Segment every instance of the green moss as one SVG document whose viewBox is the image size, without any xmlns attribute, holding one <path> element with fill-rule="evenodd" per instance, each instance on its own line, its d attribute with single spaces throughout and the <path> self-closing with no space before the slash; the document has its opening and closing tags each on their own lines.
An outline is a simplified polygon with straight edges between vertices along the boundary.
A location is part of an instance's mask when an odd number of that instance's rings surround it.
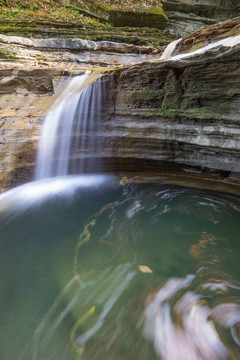
<svg viewBox="0 0 240 360">
<path fill-rule="evenodd" d="M 177 109 L 162 109 L 161 114 L 162 116 L 167 117 L 174 117 L 178 115 L 179 114 L 179 110 Z"/>
<path fill-rule="evenodd" d="M 146 111 L 142 110 L 141 112 L 141 116 L 142 115 L 145 117 L 150 118 L 154 118 L 160 116 L 162 116 L 162 109 L 160 108 L 156 108 L 156 109 L 149 111 L 148 110 Z"/>
<path fill-rule="evenodd" d="M 167 18 L 167 16 L 164 11 L 162 7 L 154 7 L 152 8 L 147 12 L 158 15 L 162 15 L 166 20 Z"/>
<path fill-rule="evenodd" d="M 214 112 L 209 111 L 205 109 L 197 108 L 191 108 L 184 111 L 174 108 L 165 109 L 161 108 L 156 108 L 156 109 L 149 111 L 150 110 L 142 111 L 141 109 L 141 116 L 147 117 L 149 118 L 162 117 L 167 117 L 171 118 L 175 117 L 195 119 L 219 119 L 221 115 L 219 115 Z"/>
<path fill-rule="evenodd" d="M 145 88 L 143 88 L 139 90 L 135 90 L 130 93 L 130 97 L 133 101 L 138 100 L 155 100 L 158 95 L 158 91 L 151 89 Z"/>
<path fill-rule="evenodd" d="M 139 92 L 140 96 L 147 99 L 154 99 L 158 94 L 159 93 L 155 90 L 146 88 L 142 88 Z"/>
<path fill-rule="evenodd" d="M 0 59 L 13 60 L 16 58 L 16 53 L 14 52 L 12 52 L 3 48 L 0 48 Z"/>
<path fill-rule="evenodd" d="M 169 99 L 167 95 L 166 95 L 163 100 L 162 104 L 162 108 L 164 109 L 168 109 L 170 104 L 169 101 Z"/>
<path fill-rule="evenodd" d="M 197 108 L 192 107 L 194 108 L 189 108 L 183 111 L 179 111 L 179 114 L 188 118 L 201 119 L 216 119 L 220 118 L 220 114 L 219 116 L 216 112 L 210 111 L 205 107 L 203 108 L 195 107 Z"/>
<path fill-rule="evenodd" d="M 47 61 L 48 60 L 46 56 L 39 54 L 41 55 L 37 55 L 36 54 L 35 59 L 40 62 L 43 61 Z"/>
<path fill-rule="evenodd" d="M 41 22 L 45 21 L 49 23 L 49 24 L 53 23 L 53 26 L 62 22 L 73 25 L 80 26 L 105 26 L 102 24 L 100 25 L 99 21 L 97 20 L 81 14 L 75 9 L 62 7 L 55 4 L 55 7 L 44 10 L 43 9 L 37 10 L 24 9 L 20 8 L 16 8 L 0 7 L 0 22 L 2 26 L 2 21 L 26 21 L 32 23 L 33 21 L 37 22 Z"/>
<path fill-rule="evenodd" d="M 233 87 L 231 88 L 230 88 L 228 92 L 230 92 L 228 93 L 232 95 L 235 94 L 239 94 L 239 89 Z"/>
<path fill-rule="evenodd" d="M 105 5 L 94 2 L 94 6 L 98 9 L 102 11 L 108 12 L 111 11 L 115 11 L 116 9 L 112 7 L 113 6 L 107 4 Z"/>
<path fill-rule="evenodd" d="M 35 27 L 31 27 L 27 26 L 23 27 L 19 26 L 0 26 L 0 31 L 1 31 L 5 33 L 9 33 L 10 32 L 18 34 L 23 32 L 36 31 L 38 30 L 39 32 L 39 28 Z"/>
</svg>

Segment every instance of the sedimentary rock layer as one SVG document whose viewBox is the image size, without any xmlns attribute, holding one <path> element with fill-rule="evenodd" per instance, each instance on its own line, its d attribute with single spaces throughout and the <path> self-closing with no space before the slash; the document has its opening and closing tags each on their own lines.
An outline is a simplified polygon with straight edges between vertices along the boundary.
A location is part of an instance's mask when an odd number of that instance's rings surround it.
<svg viewBox="0 0 240 360">
<path fill-rule="evenodd" d="M 114 78 L 115 86 L 111 80 L 108 86 L 108 101 L 106 101 L 105 120 L 101 130 L 96 136 L 104 139 L 104 151 L 96 156 L 103 158 L 104 170 L 143 171 L 182 171 L 240 180 L 240 61 L 240 45 L 236 42 L 234 46 L 220 45 L 205 52 L 183 57 L 181 59 L 173 58 L 146 62 L 112 70 L 108 70 Z M 26 70 L 16 68 L 1 70 L 0 75 L 0 191 L 31 179 L 35 163 L 37 142 L 39 138 L 42 119 L 53 99 L 60 82 L 64 87 L 66 76 L 79 74 L 80 70 L 69 70 L 56 68 L 46 69 L 37 67 Z M 86 148 L 85 155 L 90 156 Z M 83 156 L 79 153 L 72 156 Z"/>
<path fill-rule="evenodd" d="M 240 55 L 240 45 L 230 48 L 221 46 L 208 52 L 180 60 L 150 62 L 137 65 L 117 74 L 118 79 L 115 104 L 115 116 L 110 128 L 115 138 L 114 148 L 115 156 L 122 158 L 137 159 L 142 159 L 158 161 L 158 165 L 155 164 L 153 170 L 160 171 L 168 163 L 172 170 L 176 164 L 184 170 L 238 179 L 240 171 L 240 67 L 239 59 Z"/>
<path fill-rule="evenodd" d="M 240 15 L 240 6 L 238 0 L 224 1 L 226 0 L 163 0 L 163 7 L 168 17 L 169 22 L 166 31 L 173 35 L 177 37 L 183 37 L 195 32 L 199 29 L 218 22 L 222 20 L 229 19 Z"/>
</svg>

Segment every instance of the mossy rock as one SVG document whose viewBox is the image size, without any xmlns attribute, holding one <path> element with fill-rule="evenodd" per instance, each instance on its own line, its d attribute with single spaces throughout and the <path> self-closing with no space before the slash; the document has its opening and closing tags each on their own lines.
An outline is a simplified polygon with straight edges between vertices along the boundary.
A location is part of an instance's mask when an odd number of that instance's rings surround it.
<svg viewBox="0 0 240 360">
<path fill-rule="evenodd" d="M 92 1 L 80 0 L 60 0 L 60 3 L 64 6 L 73 8 L 77 10 L 81 13 L 88 16 L 96 18 L 103 22 L 108 21 L 109 16 L 108 14 L 108 10 L 104 7 Z"/>
<path fill-rule="evenodd" d="M 115 10 L 117 11 L 110 11 L 109 14 L 109 20 L 114 26 L 119 27 L 131 26 L 132 27 L 147 27 L 159 29 L 163 30 L 166 28 L 167 24 L 167 20 L 166 16 L 163 11 L 155 12 L 137 12 L 125 11 L 121 11 Z"/>
<path fill-rule="evenodd" d="M 4 48 L 0 48 L 0 59 L 10 60 L 14 60 L 16 57 L 16 53 L 15 53 Z"/>
<path fill-rule="evenodd" d="M 168 45 L 174 38 L 159 29 L 139 27 L 114 27 L 102 25 L 101 27 L 83 27 L 82 24 L 55 22 L 52 23 L 40 21 L 34 21 L 30 22 L 22 21 L 13 21 L 6 20 L 0 23 L 0 33 L 2 34 L 36 38 L 47 38 L 51 37 L 56 38 L 56 37 L 65 38 L 79 38 L 96 41 L 110 41 L 126 43 L 137 45 L 154 46 L 158 47 Z"/>
<path fill-rule="evenodd" d="M 60 0 L 63 6 L 70 7 L 76 9 L 80 12 L 84 14 L 89 16 L 94 17 L 103 22 L 108 22 L 117 27 L 123 27 L 127 26 L 134 27 L 146 27 L 160 29 L 162 30 L 166 28 L 167 24 L 167 17 L 164 11 L 161 7 L 154 7 L 147 11 L 128 11 L 116 10 L 109 6 L 104 6 L 97 3 L 93 1 L 79 0 Z"/>
</svg>

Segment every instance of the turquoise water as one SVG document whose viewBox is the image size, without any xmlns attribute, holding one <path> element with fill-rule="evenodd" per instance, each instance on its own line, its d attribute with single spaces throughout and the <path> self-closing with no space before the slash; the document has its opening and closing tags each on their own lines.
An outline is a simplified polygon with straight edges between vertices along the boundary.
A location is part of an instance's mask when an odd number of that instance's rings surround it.
<svg viewBox="0 0 240 360">
<path fill-rule="evenodd" d="M 0 249 L 1 253 L 0 272 L 0 358 L 6 360 L 48 360 L 53 359 L 116 360 L 131 359 L 202 360 L 237 359 L 240 355 L 240 300 L 239 242 L 240 200 L 237 196 L 182 186 L 158 183 L 138 183 L 120 184 L 118 177 L 96 176 L 87 176 L 42 181 L 24 186 L 0 196 Z"/>
</svg>

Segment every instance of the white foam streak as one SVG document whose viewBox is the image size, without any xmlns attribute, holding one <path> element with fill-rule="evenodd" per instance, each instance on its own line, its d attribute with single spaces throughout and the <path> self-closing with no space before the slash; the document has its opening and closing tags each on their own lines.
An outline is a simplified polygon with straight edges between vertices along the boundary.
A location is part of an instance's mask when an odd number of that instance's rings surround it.
<svg viewBox="0 0 240 360">
<path fill-rule="evenodd" d="M 14 210 L 16 212 L 21 211 L 37 204 L 51 197 L 62 196 L 67 196 L 69 200 L 78 188 L 84 188 L 97 187 L 102 185 L 111 179 L 113 179 L 113 177 L 101 175 L 84 175 L 82 176 L 71 176 L 51 178 L 33 182 L 20 186 L 0 195 L 0 214 L 2 212 Z"/>
<path fill-rule="evenodd" d="M 99 316 L 94 326 L 92 327 L 86 332 L 78 337 L 76 341 L 77 345 L 80 347 L 84 346 L 87 341 L 92 337 L 100 330 L 104 323 L 105 319 L 114 305 L 120 297 L 129 284 L 136 274 L 136 273 L 137 272 L 133 271 L 128 273 L 127 274 L 118 287 L 115 289 L 113 291 L 109 298 L 104 305 L 103 310 Z"/>
<path fill-rule="evenodd" d="M 156 353 L 163 360 L 167 360 L 171 359 L 178 360 L 200 360 L 204 359 L 213 360 L 227 359 L 228 355 L 228 351 L 219 336 L 212 321 L 208 320 L 212 310 L 205 304 L 201 304 L 201 296 L 191 291 L 185 291 L 172 309 L 171 300 L 173 295 L 189 286 L 193 278 L 188 276 L 184 279 L 170 279 L 150 300 L 147 305 L 145 312 L 145 320 L 144 335 L 148 338 L 153 340 Z M 173 319 L 173 312 L 178 322 L 177 324 Z M 218 315 L 220 311 L 215 311 Z M 229 309 L 231 311 L 236 309 Z"/>
<path fill-rule="evenodd" d="M 170 44 L 168 44 L 166 48 L 162 54 L 160 58 L 161 59 L 166 59 L 172 56 L 173 55 L 175 50 L 180 43 L 181 43 L 182 39 L 182 38 L 172 41 Z"/>
<path fill-rule="evenodd" d="M 233 327 L 234 326 L 239 323 L 240 323 L 240 304 L 228 303 L 224 303 L 226 304 L 221 304 L 215 307 L 212 312 L 212 317 L 221 325 L 227 328 Z"/>
<path fill-rule="evenodd" d="M 174 61 L 183 59 L 187 58 L 200 54 L 204 53 L 209 50 L 219 46 L 228 47 L 233 47 L 239 44 L 240 42 L 240 35 L 232 37 L 231 37 L 211 43 L 204 47 L 189 53 L 176 55 L 171 57 L 169 60 Z M 173 54 L 175 49 L 176 48 L 173 48 L 172 53 Z M 166 57 L 162 58 L 163 57 L 159 58 L 165 60 Z M 164 55 L 164 53 L 163 52 L 162 56 Z M 175 45 L 178 43 L 177 41 Z"/>
</svg>

